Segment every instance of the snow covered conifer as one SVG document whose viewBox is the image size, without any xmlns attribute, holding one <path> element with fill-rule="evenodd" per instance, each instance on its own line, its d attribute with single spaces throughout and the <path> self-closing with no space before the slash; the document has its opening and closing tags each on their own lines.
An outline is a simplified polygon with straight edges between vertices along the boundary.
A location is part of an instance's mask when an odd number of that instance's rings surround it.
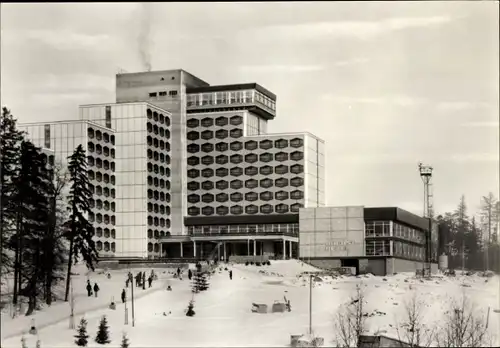
<svg viewBox="0 0 500 348">
<path fill-rule="evenodd" d="M 190 316 L 190 317 L 195 315 L 195 313 L 193 309 L 194 307 L 194 302 L 192 299 L 189 303 L 187 313 L 186 311 L 186 316 Z"/>
<path fill-rule="evenodd" d="M 78 346 L 84 347 L 87 346 L 88 342 L 89 335 L 87 333 L 87 321 L 83 318 L 82 318 L 79 325 L 77 329 L 78 334 L 74 336 L 76 338 L 75 343 Z"/>
<path fill-rule="evenodd" d="M 122 336 L 122 339 L 120 348 L 129 348 L 129 346 L 130 344 L 125 332 L 124 332 Z"/>
<path fill-rule="evenodd" d="M 106 315 L 102 316 L 102 317 L 99 325 L 97 334 L 95 340 L 98 344 L 106 344 L 110 343 L 109 327 L 107 322 Z"/>
</svg>

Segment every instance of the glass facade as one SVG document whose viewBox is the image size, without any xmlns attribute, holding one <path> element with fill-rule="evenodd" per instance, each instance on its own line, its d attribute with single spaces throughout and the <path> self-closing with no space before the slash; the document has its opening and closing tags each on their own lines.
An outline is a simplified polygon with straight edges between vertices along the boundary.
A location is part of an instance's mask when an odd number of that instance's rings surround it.
<svg viewBox="0 0 500 348">
<path fill-rule="evenodd" d="M 237 91 L 226 91 L 212 92 L 189 94 L 187 96 L 187 107 L 198 107 L 208 105 L 216 106 L 217 105 L 231 105 L 258 104 L 264 108 L 273 112 L 276 110 L 276 104 L 273 100 L 261 93 L 255 90 L 241 90 Z"/>
<path fill-rule="evenodd" d="M 246 133 L 246 136 L 250 136 L 267 134 L 267 120 L 264 119 L 257 116 L 250 112 L 249 112 L 246 117 L 246 125 L 245 129 Z"/>
<path fill-rule="evenodd" d="M 366 240 L 366 256 L 391 256 L 402 257 L 414 260 L 424 260 L 425 252 L 424 246 L 425 244 L 425 237 L 424 232 L 397 222 L 385 221 L 366 221 L 365 234 L 366 238 L 377 238 L 377 240 Z"/>
<path fill-rule="evenodd" d="M 298 236 L 299 232 L 299 224 L 295 223 L 285 223 L 281 224 L 253 224 L 231 225 L 219 225 L 197 226 L 188 226 L 188 234 L 192 236 L 223 235 L 252 234 L 273 235 L 271 234 L 281 235 Z"/>
</svg>

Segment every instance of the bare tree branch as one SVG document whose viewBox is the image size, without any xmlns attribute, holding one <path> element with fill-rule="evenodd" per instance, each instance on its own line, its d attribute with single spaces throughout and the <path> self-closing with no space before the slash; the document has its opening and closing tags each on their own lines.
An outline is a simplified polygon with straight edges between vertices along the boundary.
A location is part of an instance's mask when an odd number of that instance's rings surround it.
<svg viewBox="0 0 500 348">
<path fill-rule="evenodd" d="M 449 309 L 446 313 L 444 324 L 440 331 L 436 336 L 436 340 L 439 346 L 454 347 L 480 347 L 489 346 L 489 339 L 487 331 L 487 317 L 477 310 L 474 304 L 470 302 L 464 293 L 461 300 L 452 302 Z"/>
<path fill-rule="evenodd" d="M 337 338 L 335 344 L 339 347 L 357 347 L 360 337 L 366 330 L 366 318 L 363 311 L 364 309 L 365 299 L 364 292 L 358 284 L 356 290 L 356 295 L 350 299 L 349 303 L 342 305 L 339 309 L 334 319 L 334 329 Z"/>
<path fill-rule="evenodd" d="M 411 297 L 405 301 L 405 319 L 401 322 L 396 322 L 396 329 L 398 337 L 398 340 L 407 344 L 411 347 L 428 347 L 433 343 L 434 329 L 428 328 L 423 322 L 423 314 L 424 304 L 418 297 L 416 291 L 414 291 Z"/>
</svg>

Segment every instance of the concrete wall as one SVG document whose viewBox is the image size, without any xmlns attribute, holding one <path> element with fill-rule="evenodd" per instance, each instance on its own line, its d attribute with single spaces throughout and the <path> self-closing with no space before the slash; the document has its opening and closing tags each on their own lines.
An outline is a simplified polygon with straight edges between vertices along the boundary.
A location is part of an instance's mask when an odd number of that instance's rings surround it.
<svg viewBox="0 0 500 348">
<path fill-rule="evenodd" d="M 300 237 L 299 241 L 300 255 L 301 258 L 318 257 L 365 256 L 365 240 L 363 206 L 353 206 L 351 207 L 328 207 L 308 208 L 300 209 L 299 216 L 299 231 Z"/>
<path fill-rule="evenodd" d="M 385 276 L 386 274 L 386 260 L 384 259 L 368 259 L 368 264 L 365 270 L 366 273 L 370 273 L 377 276 Z"/>
<path fill-rule="evenodd" d="M 422 269 L 424 265 L 421 261 L 414 261 L 396 258 L 387 258 L 386 260 L 387 274 L 401 273 L 406 272 L 414 272 L 418 269 Z M 434 263 L 431 266 L 431 273 L 436 273 L 438 269 L 438 265 Z"/>
<path fill-rule="evenodd" d="M 322 269 L 332 269 L 341 267 L 341 260 L 339 259 L 320 259 L 314 260 L 316 259 L 312 259 L 310 260 L 306 259 L 303 261 L 305 261 L 315 267 Z"/>
</svg>

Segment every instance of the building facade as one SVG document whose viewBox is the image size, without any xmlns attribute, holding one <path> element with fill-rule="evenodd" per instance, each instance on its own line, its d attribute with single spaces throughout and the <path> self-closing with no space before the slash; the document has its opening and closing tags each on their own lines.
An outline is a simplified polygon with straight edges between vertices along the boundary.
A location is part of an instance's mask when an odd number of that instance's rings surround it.
<svg viewBox="0 0 500 348">
<path fill-rule="evenodd" d="M 339 207 L 305 208 L 300 210 L 300 221 L 299 252 L 300 258 L 323 268 L 354 267 L 360 272 L 370 272 L 376 275 L 382 275 L 423 269 L 427 239 L 430 234 L 430 220 L 413 214 L 402 209 L 393 207 L 375 208 L 368 208 L 361 206 Z M 436 255 L 432 255 L 434 269 L 438 267 L 435 262 Z"/>
<path fill-rule="evenodd" d="M 240 255 L 298 256 L 299 209 L 303 207 L 320 207 L 325 205 L 325 165 L 324 142 L 310 133 L 268 134 L 267 125 L 276 115 L 276 96 L 256 83 L 213 86 L 182 70 L 163 71 L 116 75 L 116 103 L 79 106 L 79 120 L 74 121 L 21 125 L 35 144 L 54 151 L 56 159 L 63 167 L 67 165 L 67 158 L 80 143 L 87 151 L 91 189 L 94 194 L 89 220 L 94 224 L 97 247 L 102 256 L 122 258 L 135 257 L 205 257 L 216 249 L 225 257 Z"/>
</svg>

